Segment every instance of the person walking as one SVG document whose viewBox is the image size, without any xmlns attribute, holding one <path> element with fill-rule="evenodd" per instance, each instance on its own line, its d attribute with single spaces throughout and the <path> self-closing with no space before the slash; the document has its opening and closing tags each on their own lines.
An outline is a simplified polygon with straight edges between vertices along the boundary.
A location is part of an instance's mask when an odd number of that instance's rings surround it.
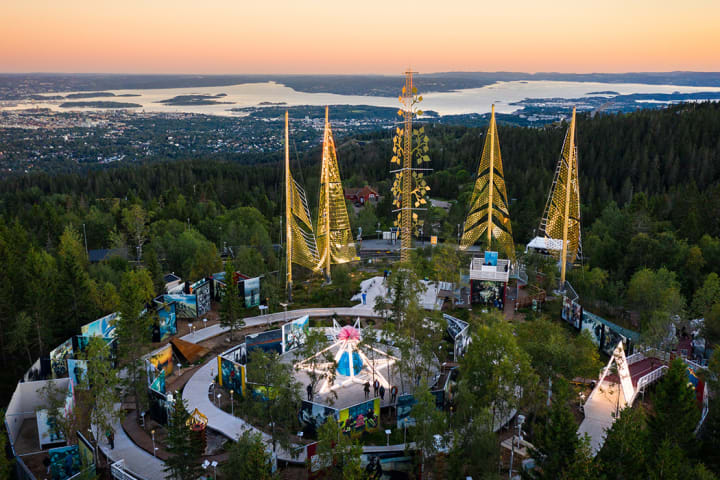
<svg viewBox="0 0 720 480">
<path fill-rule="evenodd" d="M 380 399 L 381 397 L 381 402 L 384 401 L 385 387 L 381 385 L 379 389 Z"/>
<path fill-rule="evenodd" d="M 370 391 L 370 385 L 369 381 L 366 381 L 364 385 L 364 391 L 366 401 L 369 397 Z"/>
<path fill-rule="evenodd" d="M 390 401 L 391 403 L 395 403 L 397 399 L 397 396 L 398 390 L 397 386 L 393 385 L 390 390 L 391 397 Z"/>
<path fill-rule="evenodd" d="M 306 388 L 307 394 L 307 399 L 308 401 L 312 401 L 313 397 L 313 389 L 312 384 L 308 384 Z"/>
<path fill-rule="evenodd" d="M 380 382 L 376 379 L 373 384 L 374 392 L 374 397 L 377 397 L 378 395 L 378 391 L 380 386 Z"/>
</svg>

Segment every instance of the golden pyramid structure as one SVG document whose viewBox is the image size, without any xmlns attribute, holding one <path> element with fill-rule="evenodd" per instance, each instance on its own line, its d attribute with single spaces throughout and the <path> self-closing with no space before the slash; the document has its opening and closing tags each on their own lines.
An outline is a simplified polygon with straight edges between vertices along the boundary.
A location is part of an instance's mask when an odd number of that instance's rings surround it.
<svg viewBox="0 0 720 480">
<path fill-rule="evenodd" d="M 483 149 L 473 193 L 471 197 L 469 212 L 466 219 L 460 243 L 460 249 L 465 250 L 486 234 L 486 249 L 491 250 L 493 238 L 509 259 L 514 260 L 515 254 L 502 162 L 494 108 L 493 104 L 490 122 Z"/>
<path fill-rule="evenodd" d="M 319 257 L 313 228 L 304 189 L 293 178 L 290 170 L 289 153 L 289 130 L 288 111 L 285 115 L 285 206 L 286 272 L 286 282 L 289 300 L 292 300 L 292 263 L 298 264 L 312 270 L 318 270 Z"/>
<path fill-rule="evenodd" d="M 316 231 L 319 256 L 317 268 L 324 270 L 327 279 L 329 280 L 331 275 L 331 264 L 340 264 L 352 261 L 357 256 L 353 238 L 337 161 L 337 155 L 328 116 L 328 110 L 326 106 L 321 175 L 321 180 L 317 227 Z"/>
<path fill-rule="evenodd" d="M 575 132 L 576 128 L 576 108 L 573 109 L 571 122 L 566 134 L 561 154 L 556 170 L 551 190 L 546 205 L 544 214 L 539 227 L 539 236 L 545 238 L 548 250 L 558 255 L 561 260 L 561 286 L 565 283 L 566 266 L 569 261 L 572 265 L 581 254 L 580 201 L 578 174 L 578 158 Z"/>
</svg>

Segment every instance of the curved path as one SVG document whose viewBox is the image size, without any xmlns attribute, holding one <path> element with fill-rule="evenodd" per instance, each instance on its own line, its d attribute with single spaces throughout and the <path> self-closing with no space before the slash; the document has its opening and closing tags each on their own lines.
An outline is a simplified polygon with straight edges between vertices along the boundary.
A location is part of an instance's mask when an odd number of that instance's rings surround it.
<svg viewBox="0 0 720 480">
<path fill-rule="evenodd" d="M 247 317 L 244 319 L 245 327 L 251 327 L 263 325 L 270 325 L 276 323 L 284 323 L 306 315 L 313 317 L 328 317 L 334 314 L 341 316 L 357 316 L 367 318 L 381 318 L 381 315 L 375 312 L 372 306 L 359 304 L 353 307 L 321 308 L 312 308 L 293 310 L 285 312 L 280 312 L 252 317 Z M 182 337 L 180 339 L 193 343 L 198 343 L 229 331 L 229 328 L 223 327 L 218 323 L 209 327 L 203 328 Z"/>
<path fill-rule="evenodd" d="M 217 372 L 217 360 L 213 358 L 197 370 L 186 384 L 183 390 L 183 398 L 188 402 L 188 406 L 191 411 L 196 408 L 208 417 L 208 427 L 235 441 L 244 431 L 251 430 L 260 433 L 266 443 L 270 444 L 271 440 L 269 435 L 260 431 L 240 418 L 233 416 L 217 407 L 209 399 L 209 388 Z M 289 321 L 307 315 L 313 317 L 327 317 L 336 314 L 340 316 L 355 316 L 367 318 L 381 318 L 371 306 L 361 304 L 354 307 L 324 308 L 313 308 L 288 311 L 253 317 L 245 318 L 245 326 L 248 327 Z M 217 324 L 184 336 L 182 339 L 192 343 L 199 343 L 229 330 Z M 294 462 L 305 462 L 305 450 L 299 448 L 298 455 L 293 458 L 289 452 L 278 450 L 278 459 Z M 382 449 L 387 450 L 387 446 Z"/>
</svg>

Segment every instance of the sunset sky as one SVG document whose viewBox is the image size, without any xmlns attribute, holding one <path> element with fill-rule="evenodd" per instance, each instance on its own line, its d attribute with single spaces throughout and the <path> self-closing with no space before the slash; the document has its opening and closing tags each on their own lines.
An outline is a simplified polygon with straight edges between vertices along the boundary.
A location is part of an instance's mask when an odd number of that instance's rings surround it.
<svg viewBox="0 0 720 480">
<path fill-rule="evenodd" d="M 594 1 L 582 0 L 432 1 L 256 0 L 1 0 L 0 5 L 0 72 L 226 73 L 399 73 L 408 65 L 421 72 L 456 71 L 513 71 L 608 72 L 685 70 L 720 71 L 720 0 L 614 0 Z"/>
</svg>

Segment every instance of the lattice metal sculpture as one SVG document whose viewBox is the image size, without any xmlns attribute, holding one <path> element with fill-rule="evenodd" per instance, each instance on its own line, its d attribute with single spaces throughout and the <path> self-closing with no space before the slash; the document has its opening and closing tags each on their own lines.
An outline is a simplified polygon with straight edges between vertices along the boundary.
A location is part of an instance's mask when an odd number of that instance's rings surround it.
<svg viewBox="0 0 720 480">
<path fill-rule="evenodd" d="M 325 123 L 318 218 L 316 231 L 319 256 L 318 269 L 324 269 L 327 280 L 331 277 L 331 264 L 340 264 L 352 261 L 356 255 L 343 189 L 340 177 L 335 146 L 328 117 L 328 110 L 326 106 L 325 117 Z"/>
<path fill-rule="evenodd" d="M 413 71 L 406 71 L 406 83 L 398 100 L 403 104 L 403 108 L 397 114 L 404 117 L 404 128 L 397 128 L 393 143 L 393 155 L 391 162 L 402 168 L 393 171 L 395 178 L 392 188 L 394 199 L 393 203 L 398 213 L 394 224 L 400 229 L 401 243 L 401 263 L 409 260 L 410 251 L 412 247 L 412 236 L 422 224 L 414 210 L 427 204 L 426 196 L 430 188 L 424 178 L 423 169 L 417 167 L 430 161 L 428 154 L 428 138 L 425 134 L 424 127 L 417 129 L 412 129 L 412 119 L 417 115 L 422 115 L 422 111 L 416 107 L 422 100 L 422 96 L 417 96 L 417 90 L 413 85 Z M 413 159 L 417 165 L 413 167 Z"/>
<path fill-rule="evenodd" d="M 466 219 L 460 244 L 460 249 L 465 250 L 486 234 L 486 248 L 491 251 L 493 238 L 510 260 L 514 260 L 515 255 L 509 211 L 498 135 L 496 126 L 494 104 L 478 170 L 473 193 L 471 198 L 469 212 Z"/>
<path fill-rule="evenodd" d="M 286 242 L 286 283 L 289 301 L 292 301 L 292 264 L 296 263 L 312 270 L 318 270 L 319 257 L 305 192 L 301 186 L 294 180 L 290 171 L 289 152 L 289 132 L 288 111 L 285 116 L 285 220 L 286 230 L 285 234 Z"/>
<path fill-rule="evenodd" d="M 561 267 L 561 286 L 565 283 L 566 266 L 568 262 L 572 264 L 581 256 L 580 197 L 578 175 L 578 160 L 575 131 L 576 127 L 576 109 L 573 108 L 572 119 L 566 134 L 560 158 L 556 170 L 551 190 L 546 205 L 544 214 L 539 227 L 539 236 L 545 237 L 548 245 L 562 241 L 560 248 L 549 250 L 560 253 Z"/>
</svg>

